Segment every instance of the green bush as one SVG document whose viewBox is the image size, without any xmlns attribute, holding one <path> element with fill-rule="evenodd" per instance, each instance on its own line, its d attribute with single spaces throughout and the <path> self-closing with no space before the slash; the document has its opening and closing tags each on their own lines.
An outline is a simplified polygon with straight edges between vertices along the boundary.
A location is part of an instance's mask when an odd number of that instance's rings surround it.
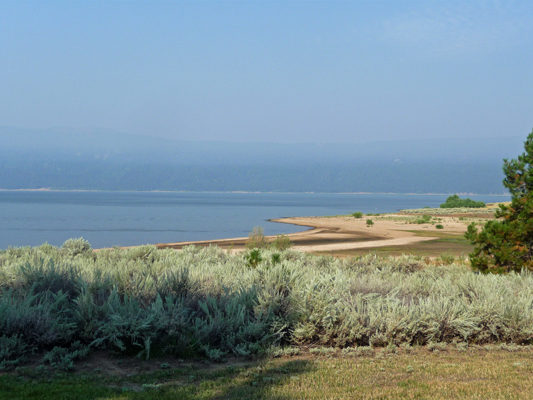
<svg viewBox="0 0 533 400">
<path fill-rule="evenodd" d="M 158 254 L 156 246 L 147 245 L 139 246 L 132 248 L 128 250 L 128 259 L 135 261 L 140 261 L 144 263 L 150 264 L 157 260 Z"/>
<path fill-rule="evenodd" d="M 170 296 L 177 299 L 183 299 L 192 294 L 198 289 L 198 282 L 192 279 L 188 267 L 183 267 L 165 271 L 158 279 L 159 283 L 158 294 L 162 296 Z"/>
<path fill-rule="evenodd" d="M 457 194 L 455 194 L 447 198 L 446 202 L 440 205 L 440 208 L 482 208 L 486 206 L 485 202 L 472 200 L 469 198 L 465 199 L 461 199 Z"/>
<path fill-rule="evenodd" d="M 287 235 L 281 234 L 283 235 L 277 235 L 275 240 L 271 243 L 270 242 L 270 247 L 276 250 L 281 251 L 286 250 L 293 246 L 293 244 L 289 237 Z"/>
<path fill-rule="evenodd" d="M 273 265 L 277 264 L 281 262 L 281 254 L 277 253 L 273 253 L 271 256 L 271 262 Z"/>
<path fill-rule="evenodd" d="M 438 224 L 434 227 L 437 229 L 444 229 L 444 226 L 440 224 Z"/>
<path fill-rule="evenodd" d="M 371 219 L 367 219 L 366 222 L 367 226 L 372 226 L 374 224 L 372 220 Z"/>
<path fill-rule="evenodd" d="M 268 247 L 268 243 L 266 240 L 264 233 L 263 228 L 259 226 L 255 226 L 250 234 L 246 243 L 246 248 L 251 250 L 256 248 L 260 249 Z"/>
<path fill-rule="evenodd" d="M 26 359 L 26 354 L 32 350 L 20 335 L 8 336 L 4 335 L 0 337 L 0 371 L 10 369 L 23 363 Z"/>
<path fill-rule="evenodd" d="M 245 256 L 247 263 L 247 265 L 251 268 L 256 268 L 258 265 L 262 260 L 262 258 L 260 250 L 256 248 L 257 249 L 250 250 Z"/>
<path fill-rule="evenodd" d="M 355 212 L 351 214 L 353 215 L 352 216 L 355 218 L 362 218 L 363 214 L 362 212 Z"/>
<path fill-rule="evenodd" d="M 419 224 L 426 224 L 430 222 L 432 218 L 431 216 L 427 215 L 423 215 L 422 217 L 418 218 L 414 221 L 414 223 Z"/>
<path fill-rule="evenodd" d="M 68 255 L 72 257 L 76 256 L 91 253 L 92 249 L 88 241 L 87 241 L 82 238 L 76 239 L 69 239 L 63 243 L 61 249 Z"/>
<path fill-rule="evenodd" d="M 33 293 L 48 293 L 46 292 L 57 293 L 61 292 L 70 296 L 74 296 L 79 293 L 80 289 L 79 282 L 79 272 L 68 263 L 63 262 L 57 263 L 50 259 L 39 258 L 30 263 L 29 262 L 19 265 L 19 270 L 21 279 L 20 283 L 26 287 L 31 289 Z"/>
<path fill-rule="evenodd" d="M 440 255 L 437 259 L 446 265 L 450 265 L 454 263 L 455 259 L 455 257 L 453 254 L 449 253 L 444 253 Z"/>
<path fill-rule="evenodd" d="M 55 347 L 49 352 L 45 355 L 43 359 L 43 363 L 48 363 L 55 368 L 63 370 L 68 371 L 72 370 L 74 366 L 74 361 L 84 360 L 88 355 L 90 350 L 89 347 L 82 344 L 78 341 L 76 341 L 68 348 L 59 347 Z"/>
</svg>

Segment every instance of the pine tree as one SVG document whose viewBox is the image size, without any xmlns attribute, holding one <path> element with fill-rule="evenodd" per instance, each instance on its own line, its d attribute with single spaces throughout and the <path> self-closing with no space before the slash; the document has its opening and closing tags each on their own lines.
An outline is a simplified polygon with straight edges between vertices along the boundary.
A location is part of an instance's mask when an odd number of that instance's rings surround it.
<svg viewBox="0 0 533 400">
<path fill-rule="evenodd" d="M 469 255 L 472 267 L 484 273 L 506 273 L 511 271 L 520 272 L 523 268 L 533 270 L 533 130 L 524 143 L 525 152 L 516 159 L 509 160 L 505 159 L 503 169 L 505 176 L 503 183 L 513 197 L 510 205 L 500 205 L 495 214 L 496 220 L 490 220 L 479 233 L 474 223 L 469 225 L 465 236 L 475 247 L 473 252 Z"/>
</svg>

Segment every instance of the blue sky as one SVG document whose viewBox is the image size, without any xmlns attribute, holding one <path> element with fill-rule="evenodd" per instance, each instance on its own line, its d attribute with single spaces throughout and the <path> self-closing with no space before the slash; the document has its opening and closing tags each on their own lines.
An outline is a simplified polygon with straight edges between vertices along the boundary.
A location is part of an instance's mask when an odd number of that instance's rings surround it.
<svg viewBox="0 0 533 400">
<path fill-rule="evenodd" d="M 533 3 L 513 1 L 208 1 L 0 1 L 0 125 L 34 128 L 65 127 L 98 127 L 130 133 L 185 140 L 201 140 L 295 142 L 357 142 L 427 138 L 526 136 L 533 126 Z"/>
</svg>

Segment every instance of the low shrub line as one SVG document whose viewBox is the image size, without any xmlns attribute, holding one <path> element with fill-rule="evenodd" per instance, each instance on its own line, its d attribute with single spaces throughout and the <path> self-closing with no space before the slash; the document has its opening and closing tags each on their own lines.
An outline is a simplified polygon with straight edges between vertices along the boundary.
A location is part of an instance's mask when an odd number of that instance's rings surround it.
<svg viewBox="0 0 533 400">
<path fill-rule="evenodd" d="M 347 348 L 356 346 L 387 347 L 437 343 L 489 344 L 510 343 L 533 344 L 533 275 L 527 272 L 497 276 L 473 273 L 461 260 L 446 257 L 436 263 L 411 256 L 381 258 L 371 254 L 362 257 L 346 259 L 310 255 L 291 250 L 278 251 L 273 249 L 249 250 L 243 254 L 231 255 L 216 247 L 200 248 L 191 246 L 180 251 L 144 246 L 125 250 L 112 249 L 93 252 L 87 242 L 79 239 L 66 242 L 61 249 L 48 245 L 32 248 L 11 248 L 0 252 L 0 369 L 22 365 L 32 351 L 47 351 L 46 361 L 56 368 L 69 370 L 75 362 L 84 358 L 90 349 L 99 348 L 145 358 L 160 354 L 180 356 L 201 355 L 220 362 L 229 354 L 244 356 L 260 354 L 273 345 L 305 345 Z"/>
</svg>

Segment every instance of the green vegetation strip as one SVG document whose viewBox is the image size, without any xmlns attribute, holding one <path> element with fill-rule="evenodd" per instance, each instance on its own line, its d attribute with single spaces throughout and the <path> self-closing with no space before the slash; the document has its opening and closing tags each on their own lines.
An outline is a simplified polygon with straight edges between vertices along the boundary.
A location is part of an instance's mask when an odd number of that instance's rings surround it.
<svg viewBox="0 0 533 400">
<path fill-rule="evenodd" d="M 494 213 L 498 209 L 497 207 L 491 208 L 474 208 L 460 207 L 458 208 L 430 208 L 412 209 L 408 209 L 400 210 L 397 214 L 421 214 L 440 215 L 465 214 L 487 214 Z"/>
<path fill-rule="evenodd" d="M 406 230 L 407 232 L 411 232 L 416 234 L 416 236 L 425 237 L 436 237 L 443 240 L 456 240 L 463 241 L 466 243 L 470 243 L 464 236 L 464 234 L 459 234 L 442 231 L 432 229 L 428 230 Z"/>
</svg>

